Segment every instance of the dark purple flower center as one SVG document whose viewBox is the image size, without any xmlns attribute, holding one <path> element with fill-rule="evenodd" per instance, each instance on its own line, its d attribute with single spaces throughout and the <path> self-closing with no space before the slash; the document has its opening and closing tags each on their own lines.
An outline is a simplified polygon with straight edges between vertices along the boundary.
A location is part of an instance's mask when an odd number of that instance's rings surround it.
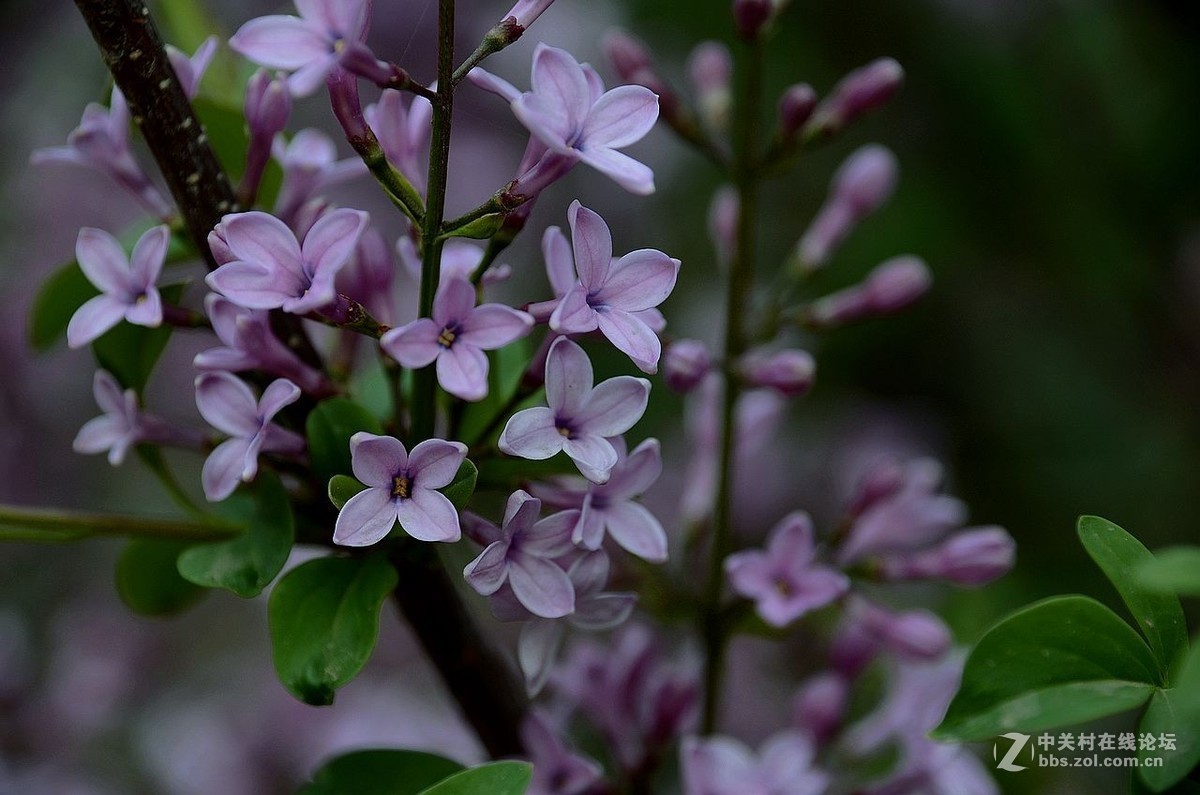
<svg viewBox="0 0 1200 795">
<path fill-rule="evenodd" d="M 773 579 L 772 584 L 776 591 L 782 596 L 786 598 L 793 597 L 796 593 L 796 589 L 792 580 L 785 575 L 779 574 Z"/>
<path fill-rule="evenodd" d="M 443 348 L 448 349 L 452 347 L 458 336 L 459 332 L 458 325 L 444 327 L 440 333 L 437 340 L 438 344 Z"/>
<path fill-rule="evenodd" d="M 406 499 L 410 498 L 412 489 L 412 482 L 407 473 L 401 473 L 393 477 L 392 486 L 392 494 L 393 498 Z"/>
<path fill-rule="evenodd" d="M 556 418 L 555 423 L 555 427 L 560 435 L 567 439 L 571 439 L 575 438 L 575 430 L 569 420 L 562 418 Z"/>
</svg>

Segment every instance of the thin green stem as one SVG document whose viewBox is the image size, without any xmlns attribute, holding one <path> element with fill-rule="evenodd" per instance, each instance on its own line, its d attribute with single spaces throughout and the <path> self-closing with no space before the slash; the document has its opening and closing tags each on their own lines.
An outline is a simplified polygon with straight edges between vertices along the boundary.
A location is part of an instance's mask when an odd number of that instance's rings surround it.
<svg viewBox="0 0 1200 795">
<path fill-rule="evenodd" d="M 433 102 L 432 131 L 426 208 L 422 228 L 422 269 L 419 293 L 419 317 L 430 317 L 439 282 L 441 260 L 444 241 L 440 237 L 444 217 L 452 123 L 454 87 L 452 77 L 454 68 L 455 0 L 439 0 L 438 45 L 438 92 Z M 436 377 L 432 365 L 415 371 L 412 405 L 412 443 L 433 437 L 436 418 Z"/>
<path fill-rule="evenodd" d="M 470 71 L 492 55 L 499 52 L 520 38 L 524 31 L 513 19 L 509 18 L 496 26 L 486 35 L 480 44 L 459 67 L 453 70 L 450 86 L 455 87 L 466 78 Z"/>
<path fill-rule="evenodd" d="M 764 49 L 760 40 L 752 43 L 742 70 L 732 177 L 740 199 L 735 252 L 731 265 L 726 307 L 724 355 L 725 362 L 735 362 L 747 348 L 748 340 L 745 326 L 755 281 L 755 263 L 757 252 L 757 218 L 760 184 L 757 164 L 763 89 Z M 701 622 L 705 648 L 702 733 L 711 733 L 716 729 L 728 626 L 723 619 L 722 598 L 724 580 L 723 561 L 732 550 L 733 465 L 735 440 L 734 416 L 740 385 L 729 368 L 725 371 L 721 414 L 721 435 L 718 463 L 718 485 L 708 571 Z"/>
<path fill-rule="evenodd" d="M 59 540 L 63 537 L 77 538 L 96 536 L 145 537 L 203 541 L 222 540 L 238 534 L 237 528 L 222 524 L 113 514 L 104 514 L 0 505 L 0 526 L 32 535 L 42 534 L 49 540 Z"/>
</svg>

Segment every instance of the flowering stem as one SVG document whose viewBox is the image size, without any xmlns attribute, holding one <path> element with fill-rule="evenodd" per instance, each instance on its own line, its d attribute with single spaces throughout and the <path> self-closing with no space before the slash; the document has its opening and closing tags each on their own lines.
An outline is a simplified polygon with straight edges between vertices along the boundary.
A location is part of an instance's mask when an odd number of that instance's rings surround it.
<svg viewBox="0 0 1200 795">
<path fill-rule="evenodd" d="M 465 79 L 471 70 L 492 55 L 499 52 L 519 39 L 525 30 L 511 17 L 501 22 L 488 32 L 481 43 L 476 49 L 452 74 L 451 87 L 456 86 Z"/>
<path fill-rule="evenodd" d="M 724 357 L 726 362 L 735 362 L 747 347 L 746 320 L 754 285 L 757 242 L 757 214 L 760 179 L 757 168 L 757 152 L 763 88 L 764 48 L 759 40 L 752 42 L 741 75 L 740 105 L 738 113 L 732 177 L 740 200 L 734 257 L 731 265 L 726 307 Z M 723 372 L 724 384 L 721 412 L 721 435 L 718 464 L 718 483 L 712 540 L 702 616 L 702 633 L 705 644 L 703 733 L 713 733 L 717 724 L 727 631 L 721 604 L 724 580 L 723 561 L 731 551 L 732 538 L 733 454 L 735 442 L 734 412 L 741 384 L 727 367 Z"/>
<path fill-rule="evenodd" d="M 49 541 L 79 538 L 98 535 L 161 538 L 202 541 L 210 541 L 230 538 L 238 533 L 237 528 L 223 524 L 111 514 L 100 514 L 0 505 L 0 524 L 5 530 L 5 538 L 9 530 L 16 531 L 23 539 L 34 540 L 40 536 Z"/>
<path fill-rule="evenodd" d="M 197 311 L 169 304 L 163 304 L 163 323 L 178 328 L 211 328 L 211 323 L 204 314 Z"/>
</svg>

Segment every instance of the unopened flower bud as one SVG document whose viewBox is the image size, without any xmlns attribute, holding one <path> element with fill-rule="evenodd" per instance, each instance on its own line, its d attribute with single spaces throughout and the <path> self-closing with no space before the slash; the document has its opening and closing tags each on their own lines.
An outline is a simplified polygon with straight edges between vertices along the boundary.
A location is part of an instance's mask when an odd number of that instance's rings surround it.
<svg viewBox="0 0 1200 795">
<path fill-rule="evenodd" d="M 912 305 L 928 291 L 933 281 L 928 268 L 922 260 L 913 256 L 900 256 L 887 261 L 876 267 L 862 283 L 822 298 L 810 307 L 808 320 L 811 325 L 821 328 L 830 328 L 897 312 Z"/>
<path fill-rule="evenodd" d="M 885 559 L 880 563 L 880 572 L 884 578 L 893 580 L 938 579 L 965 586 L 977 586 L 986 584 L 1002 576 L 1012 568 L 1015 558 L 1015 542 L 1003 528 L 993 526 L 968 530 L 958 533 L 939 545 L 911 556 Z"/>
<path fill-rule="evenodd" d="M 237 259 L 228 245 L 225 235 L 224 221 L 218 223 L 208 235 L 207 240 L 209 247 L 214 259 L 218 265 L 222 265 Z"/>
<path fill-rule="evenodd" d="M 688 62 L 688 70 L 702 117 L 715 129 L 724 129 L 727 125 L 732 100 L 731 85 L 733 66 L 732 57 L 728 48 L 719 42 L 707 41 L 697 46 L 690 55 Z"/>
<path fill-rule="evenodd" d="M 795 397 L 805 394 L 812 386 L 816 367 L 814 358 L 807 351 L 791 349 L 772 353 L 752 351 L 744 356 L 739 365 L 742 378 L 752 386 L 770 388 L 788 397 Z"/>
<path fill-rule="evenodd" d="M 822 267 L 846 238 L 861 221 L 879 209 L 894 193 L 898 177 L 898 163 L 893 153 L 885 147 L 878 145 L 868 145 L 857 150 L 848 157 L 835 173 L 831 183 L 829 197 L 797 245 L 795 262 L 807 272 Z"/>
<path fill-rule="evenodd" d="M 512 18 L 522 30 L 527 29 L 543 13 L 553 4 L 554 0 L 520 0 L 501 18 L 502 22 Z"/>
<path fill-rule="evenodd" d="M 837 133 L 859 118 L 886 103 L 896 93 L 903 81 L 904 71 L 898 62 L 890 58 L 881 58 L 850 73 L 838 83 L 827 98 L 818 108 L 812 119 L 808 129 L 808 137 Z"/>
<path fill-rule="evenodd" d="M 734 0 L 732 7 L 735 26 L 739 34 L 743 39 L 752 40 L 758 37 L 771 19 L 774 13 L 774 7 L 771 0 Z"/>
<path fill-rule="evenodd" d="M 700 341 L 688 339 L 675 341 L 668 347 L 663 356 L 663 374 L 668 387 L 679 393 L 687 393 L 701 383 L 712 367 L 712 361 L 707 347 Z"/>
<path fill-rule="evenodd" d="M 949 630 L 943 621 L 932 613 L 922 610 L 914 610 L 896 614 L 888 614 L 877 628 L 884 646 L 898 656 L 915 660 L 934 660 L 949 650 L 952 640 Z"/>
<path fill-rule="evenodd" d="M 805 83 L 790 86 L 781 96 L 777 108 L 780 132 L 781 136 L 785 139 L 790 139 L 797 135 L 812 115 L 819 99 L 813 87 Z"/>
<path fill-rule="evenodd" d="M 708 214 L 708 229 L 712 243 L 716 252 L 719 264 L 726 265 L 732 260 L 735 251 L 736 233 L 740 212 L 740 203 L 737 191 L 731 186 L 725 185 L 713 195 Z"/>
<path fill-rule="evenodd" d="M 826 672 L 817 675 L 806 681 L 797 694 L 793 703 L 793 721 L 798 728 L 809 733 L 818 745 L 823 744 L 831 738 L 843 721 L 849 696 L 849 684 L 843 676 L 833 672 Z"/>
<path fill-rule="evenodd" d="M 609 33 L 602 42 L 603 52 L 623 82 L 633 82 L 640 71 L 652 68 L 653 61 L 645 45 L 637 38 L 623 31 L 616 30 Z"/>
<path fill-rule="evenodd" d="M 269 145 L 276 135 L 284 129 L 291 113 L 292 101 L 285 79 L 273 75 L 265 69 L 260 69 L 252 76 L 247 85 L 245 97 L 244 111 L 251 139 L 261 138 L 266 140 Z"/>
<path fill-rule="evenodd" d="M 905 470 L 900 462 L 892 458 L 887 458 L 872 464 L 861 476 L 855 486 L 847 508 L 847 514 L 855 519 L 873 506 L 895 494 L 905 484 Z"/>
</svg>

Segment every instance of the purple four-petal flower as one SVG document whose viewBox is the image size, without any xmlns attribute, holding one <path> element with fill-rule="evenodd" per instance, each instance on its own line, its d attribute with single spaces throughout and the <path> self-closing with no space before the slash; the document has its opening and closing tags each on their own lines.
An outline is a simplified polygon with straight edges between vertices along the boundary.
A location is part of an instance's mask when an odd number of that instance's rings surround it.
<svg viewBox="0 0 1200 795">
<path fill-rule="evenodd" d="M 377 543 L 389 534 L 398 521 L 408 535 L 422 541 L 456 541 L 462 536 L 458 513 L 448 497 L 436 490 L 448 486 L 454 479 L 466 456 L 467 447 L 459 442 L 430 439 L 416 445 L 410 454 L 403 443 L 392 437 L 360 432 L 351 437 L 352 468 L 355 477 L 369 488 L 353 496 L 342 508 L 336 522 L 333 540 L 338 545 L 362 547 Z"/>
<path fill-rule="evenodd" d="M 92 228 L 83 228 L 79 233 L 76 246 L 76 257 L 85 277 L 103 293 L 82 305 L 72 317 L 68 325 L 67 336 L 69 347 L 76 348 L 88 344 L 115 326 L 123 319 L 133 324 L 150 327 L 160 326 L 163 317 L 161 298 L 156 285 L 166 254 L 170 235 L 168 226 L 160 225 L 149 230 L 139 239 L 129 259 L 117 240 L 105 231 Z"/>
<path fill-rule="evenodd" d="M 499 448 L 507 454 L 533 460 L 544 460 L 564 451 L 573 459 L 584 476 L 596 483 L 605 483 L 618 460 L 618 453 L 608 438 L 625 433 L 640 419 L 647 405 L 650 387 L 648 380 L 627 376 L 618 376 L 593 387 L 594 379 L 591 363 L 583 349 L 564 336 L 555 341 L 547 355 L 545 385 L 548 406 L 525 409 L 509 419 L 499 439 Z"/>
<path fill-rule="evenodd" d="M 464 278 L 444 279 L 433 302 L 432 318 L 421 318 L 402 327 L 388 331 L 381 339 L 382 348 L 403 366 L 411 368 L 425 367 L 436 361 L 438 381 L 447 392 L 468 401 L 482 400 L 487 394 L 489 364 L 485 351 L 500 348 L 526 335 L 533 325 L 533 318 L 528 314 L 497 303 L 475 306 L 475 288 Z"/>
</svg>

